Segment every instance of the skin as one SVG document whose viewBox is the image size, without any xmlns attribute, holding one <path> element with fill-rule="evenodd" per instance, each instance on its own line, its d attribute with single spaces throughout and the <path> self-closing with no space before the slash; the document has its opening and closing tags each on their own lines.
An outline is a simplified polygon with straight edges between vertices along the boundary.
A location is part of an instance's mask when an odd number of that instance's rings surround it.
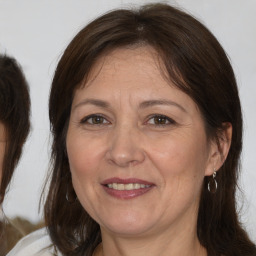
<svg viewBox="0 0 256 256">
<path fill-rule="evenodd" d="M 116 50 L 101 58 L 96 64 L 91 72 L 88 82 L 75 92 L 66 141 L 68 155 L 74 188 L 83 207 L 100 226 L 102 235 L 102 243 L 95 252 L 95 255 L 143 255 L 150 251 L 150 256 L 203 255 L 207 255 L 205 249 L 200 246 L 196 233 L 196 225 L 201 187 L 205 175 L 212 175 L 214 168 L 218 169 L 222 163 L 216 143 L 207 139 L 202 118 L 197 106 L 190 97 L 173 86 L 162 75 L 156 53 L 149 46 L 130 49 L 124 48 Z M 104 191 L 102 181 L 113 177 L 124 178 L 137 178 L 153 183 L 153 188 L 143 195 L 127 200 L 113 197 Z M 228 151 L 229 144 L 224 142 L 220 144 L 225 155 Z M 99 118 L 89 118 L 93 114 L 98 114 Z M 99 105 L 95 100 L 105 103 Z"/>
<path fill-rule="evenodd" d="M 2 172 L 3 160 L 5 151 L 6 143 L 5 133 L 4 128 L 4 126 L 1 122 L 0 125 L 0 182 L 2 177 Z"/>
</svg>

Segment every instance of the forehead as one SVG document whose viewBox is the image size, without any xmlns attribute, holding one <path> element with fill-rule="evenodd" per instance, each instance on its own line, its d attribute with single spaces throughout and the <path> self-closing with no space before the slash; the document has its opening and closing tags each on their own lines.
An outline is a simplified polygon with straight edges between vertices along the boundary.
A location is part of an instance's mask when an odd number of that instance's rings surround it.
<svg viewBox="0 0 256 256">
<path fill-rule="evenodd" d="M 148 46 L 130 46 L 128 47 L 115 49 L 110 52 L 106 53 L 98 59 L 92 68 L 90 72 L 87 80 L 84 84 L 88 87 L 96 78 L 109 79 L 121 78 L 123 82 L 132 78 L 133 73 L 141 78 L 156 77 L 164 79 L 164 76 L 163 76 L 165 68 L 158 54 L 152 47 Z"/>
<path fill-rule="evenodd" d="M 142 101 L 157 100 L 161 100 L 165 101 L 170 100 L 180 102 L 188 109 L 192 107 L 193 109 L 197 107 L 193 100 L 186 94 L 179 89 L 168 79 L 165 67 L 159 55 L 153 48 L 148 46 L 138 47 L 129 47 L 116 49 L 100 57 L 93 67 L 87 79 L 75 93 L 73 102 L 73 106 L 79 102 L 87 98 L 95 98 L 108 101 L 112 103 L 115 101 L 120 103 L 128 100 L 134 104 L 138 104 Z"/>
</svg>

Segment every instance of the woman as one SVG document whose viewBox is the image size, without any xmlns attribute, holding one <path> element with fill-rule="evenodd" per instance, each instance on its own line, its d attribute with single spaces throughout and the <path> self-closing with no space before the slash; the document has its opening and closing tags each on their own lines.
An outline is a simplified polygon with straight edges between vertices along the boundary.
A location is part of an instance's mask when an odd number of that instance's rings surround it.
<svg viewBox="0 0 256 256">
<path fill-rule="evenodd" d="M 155 4 L 142 7 L 138 10 L 119 10 L 108 13 L 92 22 L 79 32 L 66 49 L 57 67 L 52 85 L 49 106 L 50 121 L 53 135 L 52 158 L 52 173 L 49 190 L 45 206 L 45 215 L 49 236 L 42 230 L 23 240 L 10 255 L 39 255 L 52 255 L 54 251 L 58 255 L 173 255 L 233 255 L 256 255 L 256 249 L 239 223 L 236 207 L 235 196 L 242 139 L 242 121 L 240 103 L 234 73 L 224 51 L 213 35 L 199 22 L 185 13 L 165 4 Z"/>
<path fill-rule="evenodd" d="M 29 114 L 30 116 L 30 102 L 28 86 L 20 66 L 17 64 L 16 60 L 5 55 L 0 55 L 0 213 L 1 217 L 0 224 L 0 255 L 6 255 L 7 251 L 12 248 L 15 244 L 22 236 L 22 234 L 5 220 L 2 210 L 2 205 L 6 191 L 12 177 L 13 173 L 22 153 L 22 148 L 28 135 L 30 127 Z"/>
</svg>

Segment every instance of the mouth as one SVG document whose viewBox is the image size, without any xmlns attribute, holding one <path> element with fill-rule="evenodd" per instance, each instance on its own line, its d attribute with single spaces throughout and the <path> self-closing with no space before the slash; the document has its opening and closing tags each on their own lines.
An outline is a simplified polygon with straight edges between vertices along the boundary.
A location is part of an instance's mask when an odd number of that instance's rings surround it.
<svg viewBox="0 0 256 256">
<path fill-rule="evenodd" d="M 106 180 L 101 184 L 106 192 L 111 196 L 116 198 L 123 199 L 131 199 L 142 195 L 146 193 L 152 189 L 155 185 L 155 184 L 145 181 L 137 179 L 128 179 L 113 178 Z"/>
<path fill-rule="evenodd" d="M 112 183 L 104 185 L 107 186 L 109 188 L 116 190 L 127 190 L 127 191 L 131 190 L 135 190 L 140 189 L 149 188 L 151 185 L 135 183 L 122 184 L 118 183 Z"/>
</svg>

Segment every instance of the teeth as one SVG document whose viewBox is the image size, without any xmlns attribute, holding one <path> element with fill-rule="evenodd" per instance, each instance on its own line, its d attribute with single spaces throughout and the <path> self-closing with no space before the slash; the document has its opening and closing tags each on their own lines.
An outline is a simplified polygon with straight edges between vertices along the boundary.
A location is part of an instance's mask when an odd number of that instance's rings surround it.
<svg viewBox="0 0 256 256">
<path fill-rule="evenodd" d="M 136 183 L 134 184 L 132 185 L 134 185 L 134 189 L 139 189 L 140 188 L 140 184 Z"/>
<path fill-rule="evenodd" d="M 125 184 L 124 187 L 125 190 L 132 190 L 134 186 L 133 185 L 132 183 L 128 184 Z"/>
<path fill-rule="evenodd" d="M 116 183 L 111 183 L 106 185 L 108 186 L 106 187 L 111 188 L 117 190 L 132 190 L 136 189 L 147 188 L 151 186 L 149 185 L 142 184 L 136 183 L 122 184 Z"/>
</svg>

